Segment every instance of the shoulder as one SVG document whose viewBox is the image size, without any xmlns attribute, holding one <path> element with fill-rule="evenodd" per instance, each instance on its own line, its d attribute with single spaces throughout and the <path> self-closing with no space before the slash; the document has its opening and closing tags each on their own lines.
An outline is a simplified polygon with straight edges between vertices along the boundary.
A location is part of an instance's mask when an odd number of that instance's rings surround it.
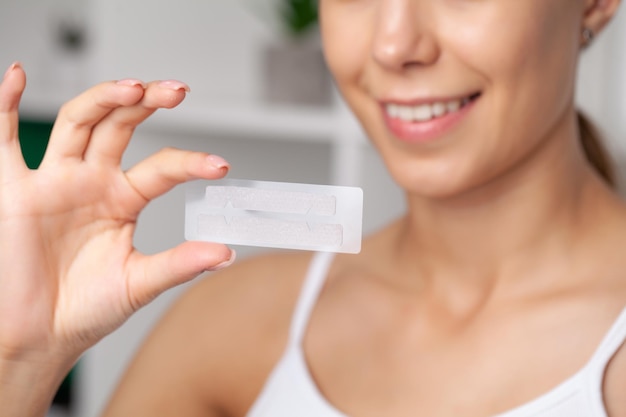
<svg viewBox="0 0 626 417">
<path fill-rule="evenodd" d="M 611 311 L 611 320 L 615 320 L 614 313 L 621 311 L 626 308 L 626 257 L 624 257 L 624 248 L 626 248 L 626 202 L 623 197 L 611 192 L 608 199 L 602 196 L 594 201 L 596 211 L 586 218 L 586 224 L 594 231 L 590 235 L 597 238 L 589 240 L 592 249 L 585 254 L 588 264 L 587 281 L 590 285 L 584 288 L 584 300 L 595 300 L 596 311 Z M 626 417 L 626 399 L 623 395 L 626 391 L 626 320 L 622 320 L 616 330 L 622 344 L 606 364 L 606 370 L 602 381 L 603 401 L 609 417 Z M 604 323 L 601 328 L 605 328 Z"/>
<path fill-rule="evenodd" d="M 604 400 L 608 415 L 611 417 L 626 417 L 626 398 L 623 396 L 626 391 L 626 344 L 625 342 L 617 353 L 609 363 L 607 371 L 604 380 L 603 388 L 604 392 Z"/>
<path fill-rule="evenodd" d="M 184 296 L 173 310 L 170 319 L 180 325 L 188 327 L 188 334 L 193 335 L 199 346 L 194 355 L 204 359 L 205 370 L 199 382 L 206 385 L 206 391 L 219 396 L 215 401 L 220 402 L 224 399 L 230 404 L 229 398 L 244 396 L 246 391 L 252 400 L 285 348 L 292 315 L 311 257 L 311 253 L 278 253 L 258 256 L 238 262 L 226 270 L 206 276 Z M 209 360 L 208 355 L 218 360 Z M 216 387 L 215 380 L 220 381 Z"/>
<path fill-rule="evenodd" d="M 608 215 L 599 216 L 595 221 L 606 226 L 598 230 L 604 230 L 602 243 L 591 257 L 596 263 L 599 273 L 595 279 L 604 289 L 606 305 L 615 305 L 622 308 L 626 308 L 626 259 L 623 253 L 626 246 L 626 203 L 622 198 L 618 198 L 616 205 L 617 209 L 613 211 L 608 211 Z M 603 397 L 608 416 L 613 417 L 626 417 L 626 400 L 624 396 L 626 389 L 626 320 L 622 319 L 616 331 L 621 340 L 622 345 L 617 350 L 614 356 L 609 360 L 602 383 Z"/>
<path fill-rule="evenodd" d="M 624 395 L 626 391 L 626 320 L 622 320 L 621 326 L 616 330 L 621 338 L 622 345 L 608 363 L 606 372 L 603 382 L 603 397 L 608 416 L 613 417 L 626 417 L 626 399 Z"/>
<path fill-rule="evenodd" d="M 195 411 L 211 409 L 221 409 L 228 415 L 244 415 L 285 348 L 292 314 L 311 256 L 309 252 L 267 254 L 239 261 L 227 269 L 203 276 L 181 296 L 152 332 L 137 355 L 113 400 L 113 404 L 141 404 L 142 413 L 151 412 L 158 416 L 163 403 L 180 411 L 181 415 L 196 416 Z M 126 416 L 134 408 L 120 408 Z"/>
<path fill-rule="evenodd" d="M 291 318 L 311 257 L 309 253 L 280 253 L 258 256 L 238 262 L 227 269 L 204 277 L 183 296 L 171 312 L 171 319 L 190 325 L 192 331 L 197 331 L 206 338 L 205 343 L 213 349 L 226 348 L 224 354 L 248 347 L 247 343 L 253 343 L 258 348 L 270 341 L 283 343 Z M 214 340 L 216 334 L 224 338 L 223 342 Z M 211 328 L 213 335 L 201 329 Z"/>
<path fill-rule="evenodd" d="M 294 302 L 309 264 L 311 257 L 311 253 L 297 253 L 287 252 L 262 255 L 239 261 L 225 270 L 207 275 L 199 280 L 180 300 L 175 308 L 191 313 L 195 310 L 200 310 L 204 312 L 212 311 L 235 316 L 242 316 L 248 313 L 267 314 L 271 315 L 283 307 L 289 309 Z"/>
</svg>

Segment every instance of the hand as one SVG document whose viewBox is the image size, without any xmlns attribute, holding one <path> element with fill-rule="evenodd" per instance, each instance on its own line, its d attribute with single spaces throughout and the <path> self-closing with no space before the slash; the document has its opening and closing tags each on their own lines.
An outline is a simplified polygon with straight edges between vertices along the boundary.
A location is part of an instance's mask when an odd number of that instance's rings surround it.
<svg viewBox="0 0 626 417">
<path fill-rule="evenodd" d="M 135 127 L 158 109 L 176 107 L 184 98 L 188 87 L 177 81 L 156 82 L 146 85 L 136 80 L 103 83 L 92 88 L 63 106 L 51 134 L 48 148 L 39 170 L 29 170 L 23 161 L 18 140 L 18 105 L 25 86 L 25 75 L 20 65 L 12 65 L 0 86 L 0 358 L 23 358 L 33 355 L 55 357 L 77 357 L 86 349 L 119 326 L 132 314 L 167 289 L 191 279 L 203 271 L 220 268 L 231 263 L 234 253 L 224 245 L 201 242 L 186 242 L 175 248 L 152 256 L 143 255 L 134 249 L 132 241 L 138 215 L 148 202 L 180 183 L 196 178 L 215 179 L 224 177 L 229 165 L 221 158 L 205 154 L 172 149 L 164 149 L 125 172 L 120 169 L 120 161 Z"/>
</svg>

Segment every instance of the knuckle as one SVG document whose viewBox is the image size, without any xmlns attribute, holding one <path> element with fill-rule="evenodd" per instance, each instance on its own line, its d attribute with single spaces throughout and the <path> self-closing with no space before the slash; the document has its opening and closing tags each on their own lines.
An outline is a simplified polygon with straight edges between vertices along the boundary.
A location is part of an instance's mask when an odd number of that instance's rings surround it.
<svg viewBox="0 0 626 417">
<path fill-rule="evenodd" d="M 159 155 L 164 157 L 178 155 L 179 155 L 185 152 L 180 149 L 172 146 L 167 146 L 163 148 L 159 151 Z"/>
<path fill-rule="evenodd" d="M 74 130 L 83 130 L 89 126 L 86 120 L 81 120 L 79 116 L 76 114 L 75 107 L 73 102 L 69 102 L 62 105 L 58 113 L 57 117 L 57 121 L 61 121 L 67 124 Z"/>
</svg>

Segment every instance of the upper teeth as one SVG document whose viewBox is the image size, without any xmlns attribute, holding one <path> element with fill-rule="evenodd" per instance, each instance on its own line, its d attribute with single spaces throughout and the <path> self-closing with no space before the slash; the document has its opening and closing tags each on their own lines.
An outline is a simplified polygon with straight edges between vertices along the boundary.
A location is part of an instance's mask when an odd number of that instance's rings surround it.
<svg viewBox="0 0 626 417">
<path fill-rule="evenodd" d="M 394 104 L 386 104 L 386 110 L 390 117 L 394 118 L 398 118 L 405 121 L 419 121 L 421 122 L 430 120 L 436 117 L 440 117 L 448 113 L 456 112 L 470 101 L 466 98 L 447 102 L 437 102 L 430 104 L 414 105 L 414 106 Z"/>
</svg>

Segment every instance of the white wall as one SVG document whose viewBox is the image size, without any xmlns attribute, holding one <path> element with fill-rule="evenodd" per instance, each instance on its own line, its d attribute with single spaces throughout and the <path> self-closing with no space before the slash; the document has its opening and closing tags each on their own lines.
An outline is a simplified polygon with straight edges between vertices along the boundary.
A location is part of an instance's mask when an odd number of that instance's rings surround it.
<svg viewBox="0 0 626 417">
<path fill-rule="evenodd" d="M 93 36 L 93 61 L 92 76 L 94 80 L 129 77 L 137 77 L 145 79 L 175 78 L 183 80 L 191 85 L 193 92 L 192 97 L 198 96 L 205 99 L 250 100 L 256 96 L 258 88 L 256 67 L 259 56 L 257 45 L 272 36 L 272 28 L 243 6 L 241 0 L 153 0 L 149 1 L 131 0 L 93 0 L 90 13 Z"/>
</svg>

